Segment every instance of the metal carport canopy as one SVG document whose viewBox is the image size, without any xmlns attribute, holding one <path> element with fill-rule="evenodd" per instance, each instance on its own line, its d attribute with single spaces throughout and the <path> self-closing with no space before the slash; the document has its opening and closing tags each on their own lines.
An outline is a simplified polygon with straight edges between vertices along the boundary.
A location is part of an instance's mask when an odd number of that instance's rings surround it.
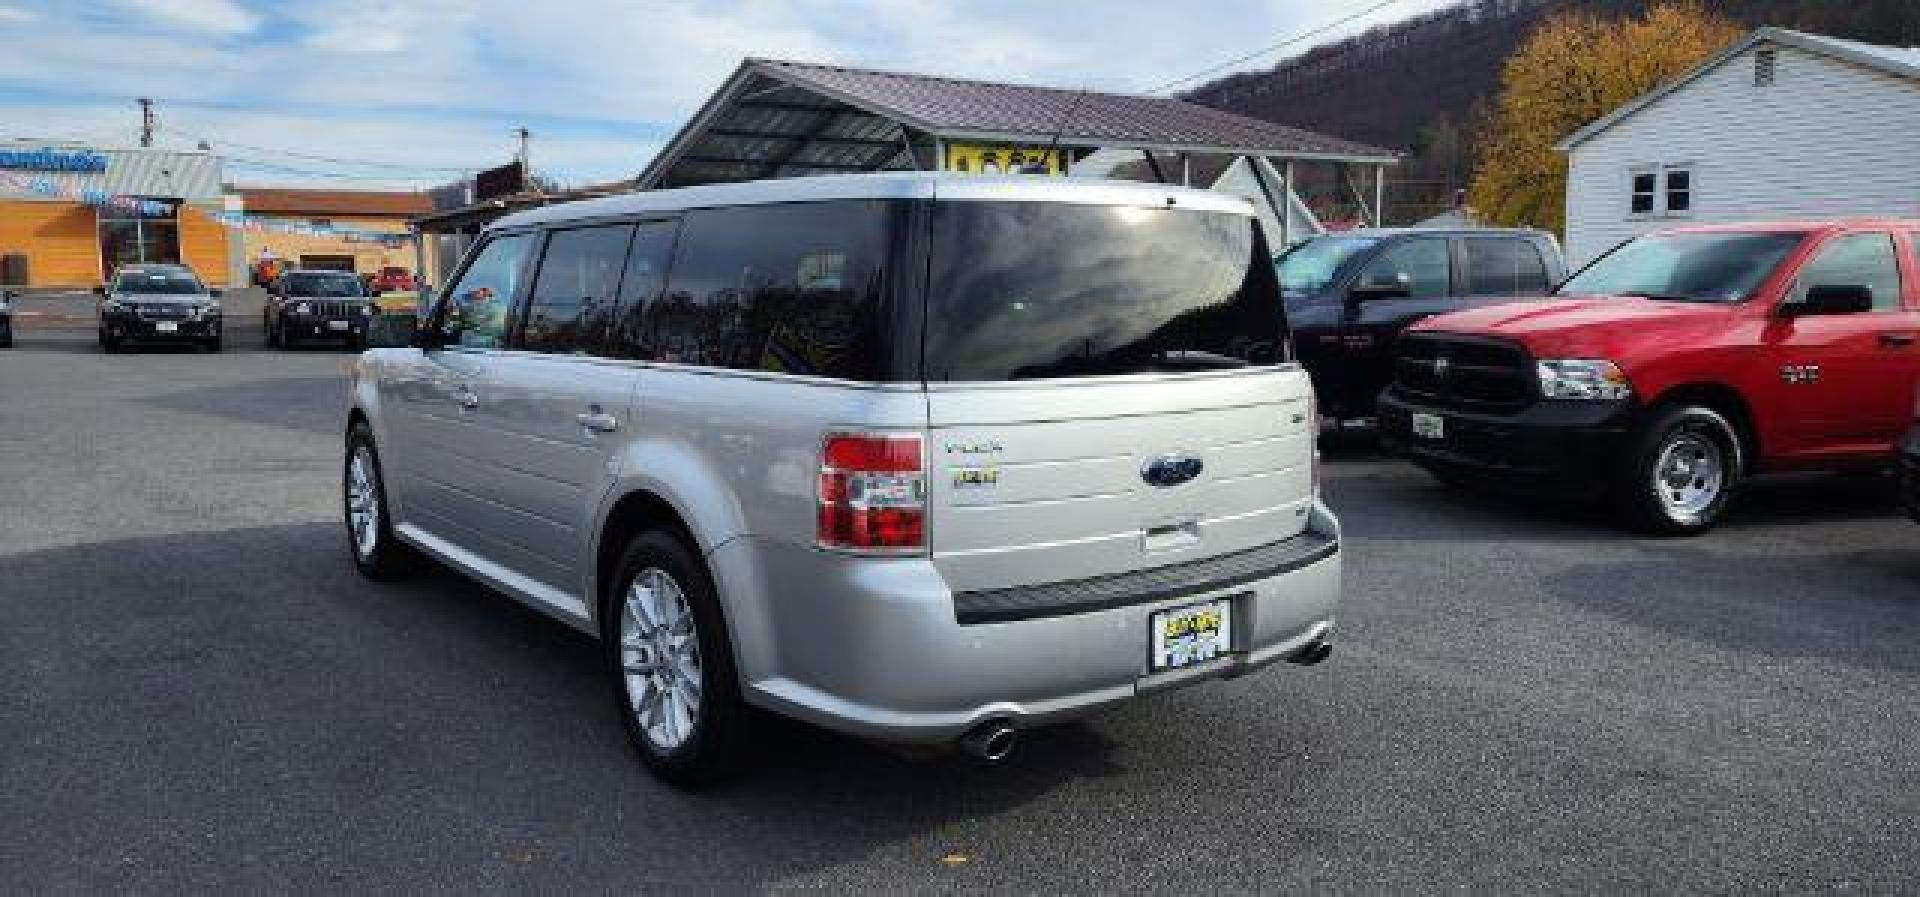
<svg viewBox="0 0 1920 897">
<path fill-rule="evenodd" d="M 946 142 L 967 142 L 1032 146 L 1056 145 L 1074 150 L 1112 149 L 1387 165 L 1397 162 L 1396 154 L 1384 149 L 1219 110 L 1176 99 L 947 78 L 915 74 L 747 58 L 655 158 L 635 183 L 641 189 L 823 173 L 939 168 L 939 148 Z"/>
</svg>

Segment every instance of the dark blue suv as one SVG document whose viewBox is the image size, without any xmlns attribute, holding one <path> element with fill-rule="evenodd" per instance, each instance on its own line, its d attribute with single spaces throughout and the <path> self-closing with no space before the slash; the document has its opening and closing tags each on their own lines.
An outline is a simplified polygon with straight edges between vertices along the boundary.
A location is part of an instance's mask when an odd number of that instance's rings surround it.
<svg viewBox="0 0 1920 897">
<path fill-rule="evenodd" d="M 1291 247 L 1275 259 L 1297 354 L 1312 375 L 1323 420 L 1330 426 L 1370 427 L 1378 394 L 1393 380 L 1394 344 L 1402 330 L 1419 319 L 1477 306 L 1545 295 L 1567 274 L 1560 248 L 1552 235 L 1536 230 L 1481 228 L 1439 229 L 1361 229 L 1313 237 Z"/>
</svg>

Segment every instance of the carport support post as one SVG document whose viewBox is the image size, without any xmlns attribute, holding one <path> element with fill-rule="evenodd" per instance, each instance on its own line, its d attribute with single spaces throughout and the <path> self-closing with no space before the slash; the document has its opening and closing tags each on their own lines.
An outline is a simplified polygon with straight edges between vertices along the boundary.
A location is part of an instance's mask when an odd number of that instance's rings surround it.
<svg viewBox="0 0 1920 897">
<path fill-rule="evenodd" d="M 415 248 L 416 315 L 424 316 L 427 303 L 427 291 L 422 285 L 427 283 L 426 253 L 425 249 L 426 233 L 418 223 L 409 223 L 409 230 L 413 235 Z"/>
<path fill-rule="evenodd" d="M 1384 189 L 1386 164 L 1376 164 L 1374 168 L 1374 227 L 1385 227 Z"/>
<path fill-rule="evenodd" d="M 1184 187 L 1192 187 L 1192 179 L 1191 154 L 1184 152 L 1179 155 L 1181 167 L 1181 185 Z"/>
</svg>

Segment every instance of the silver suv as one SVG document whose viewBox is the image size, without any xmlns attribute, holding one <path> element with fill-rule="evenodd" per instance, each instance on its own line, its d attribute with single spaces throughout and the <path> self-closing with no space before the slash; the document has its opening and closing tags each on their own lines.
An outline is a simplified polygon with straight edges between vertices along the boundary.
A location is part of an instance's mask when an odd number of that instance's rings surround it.
<svg viewBox="0 0 1920 897">
<path fill-rule="evenodd" d="M 1247 203 L 1221 194 L 1147 185 L 911 173 L 770 181 L 633 194 L 520 212 L 486 230 L 405 348 L 376 348 L 361 357 L 350 384 L 344 507 L 353 560 L 368 577 L 388 578 L 418 551 L 603 640 L 627 734 L 650 767 L 676 783 L 711 778 L 735 762 L 752 705 L 885 742 L 950 745 L 996 760 L 1012 748 L 1015 729 L 1069 717 L 1145 693 L 1327 655 L 1342 573 L 1337 522 L 1317 498 L 1312 388 L 1290 352 L 1270 253 Z"/>
</svg>

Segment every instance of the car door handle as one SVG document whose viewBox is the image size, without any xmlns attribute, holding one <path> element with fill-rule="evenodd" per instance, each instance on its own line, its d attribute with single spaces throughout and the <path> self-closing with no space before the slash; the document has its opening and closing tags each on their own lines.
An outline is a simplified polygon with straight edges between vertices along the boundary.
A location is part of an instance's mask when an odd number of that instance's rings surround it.
<svg viewBox="0 0 1920 897">
<path fill-rule="evenodd" d="M 615 432 L 619 426 L 619 421 L 615 416 L 595 410 L 576 415 L 577 422 L 587 430 L 596 432 L 607 433 Z"/>
<path fill-rule="evenodd" d="M 461 408 L 469 410 L 476 408 L 479 403 L 479 398 L 476 393 L 469 389 L 463 389 L 456 392 L 455 399 Z"/>
<path fill-rule="evenodd" d="M 1914 345 L 1917 337 L 1912 333 L 1882 333 L 1879 337 L 1880 344 L 1885 347 L 1895 348 L 1900 347 L 1908 347 Z"/>
</svg>

